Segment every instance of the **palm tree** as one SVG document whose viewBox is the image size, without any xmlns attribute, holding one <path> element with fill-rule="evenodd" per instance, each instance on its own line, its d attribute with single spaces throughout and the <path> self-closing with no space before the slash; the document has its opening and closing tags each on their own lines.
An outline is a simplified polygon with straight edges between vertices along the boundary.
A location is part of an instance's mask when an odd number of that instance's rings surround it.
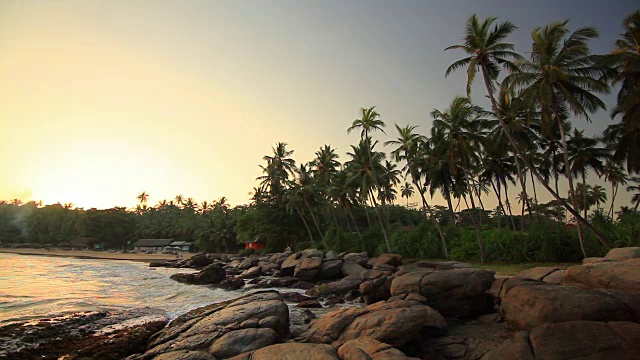
<svg viewBox="0 0 640 360">
<path fill-rule="evenodd" d="M 596 209 L 598 209 L 600 204 L 606 202 L 607 198 L 605 188 L 599 185 L 596 185 L 591 189 L 590 196 L 596 205 Z"/>
<path fill-rule="evenodd" d="M 620 123 L 609 126 L 606 133 L 614 135 L 615 141 L 613 145 L 615 150 L 614 159 L 618 161 L 626 160 L 627 172 L 640 172 L 640 45 L 640 9 L 625 18 L 623 22 L 624 33 L 615 43 L 615 49 L 607 59 L 615 65 L 617 74 L 614 78 L 614 84 L 621 83 L 617 99 L 617 104 L 612 113 L 612 119 L 621 114 Z"/>
<path fill-rule="evenodd" d="M 599 139 L 596 138 L 584 137 L 584 131 L 574 130 L 569 140 L 567 140 L 567 145 L 569 152 L 570 173 L 573 175 L 581 175 L 582 179 L 583 188 L 586 188 L 586 173 L 589 169 L 593 169 L 599 174 L 603 167 L 603 159 L 610 157 L 608 152 L 605 148 L 598 147 Z M 586 204 L 587 191 L 583 192 L 583 204 Z M 587 210 L 585 206 L 584 211 L 584 217 L 587 218 Z"/>
<path fill-rule="evenodd" d="M 490 122 L 483 118 L 484 112 L 481 108 L 472 104 L 469 98 L 459 96 L 454 98 L 449 108 L 445 112 L 435 109 L 431 112 L 433 119 L 432 135 L 431 140 L 434 146 L 434 152 L 439 154 L 441 159 L 447 159 L 450 174 L 456 179 L 453 190 L 466 201 L 466 194 L 470 199 L 474 213 L 476 208 L 473 191 L 471 187 L 477 166 L 480 160 L 479 151 L 484 141 Z M 484 246 L 478 223 L 473 215 L 471 217 L 477 234 L 480 251 L 481 262 L 484 263 Z"/>
<path fill-rule="evenodd" d="M 365 146 L 368 158 L 368 164 L 371 165 L 375 163 L 372 155 L 372 149 L 376 143 L 372 144 L 372 143 L 369 133 L 378 130 L 384 133 L 385 122 L 380 119 L 380 114 L 375 110 L 375 106 L 368 108 L 361 108 L 361 118 L 354 120 L 351 126 L 347 129 L 347 133 L 359 128 L 361 129 L 361 142 L 360 147 Z M 392 247 L 383 222 L 375 197 L 373 197 L 374 208 L 381 224 L 381 227 L 386 244 L 388 252 L 392 252 Z M 368 170 L 371 172 L 370 177 L 374 186 L 375 190 L 379 191 L 382 189 L 379 185 L 376 171 L 373 166 Z M 382 205 L 385 206 L 384 197 L 383 199 Z M 374 190 L 368 189 L 372 192 Z"/>
<path fill-rule="evenodd" d="M 137 197 L 138 203 L 141 205 L 146 206 L 146 205 L 148 201 L 149 194 L 145 191 L 142 191 Z"/>
<path fill-rule="evenodd" d="M 360 198 L 364 200 L 368 197 L 374 205 L 374 209 L 384 237 L 388 252 L 393 252 L 391 245 L 379 207 L 374 194 L 374 190 L 381 188 L 377 185 L 382 180 L 377 178 L 383 173 L 382 161 L 384 158 L 384 153 L 373 150 L 378 142 L 370 143 L 371 139 L 368 137 L 361 140 L 358 146 L 351 146 L 352 151 L 346 154 L 352 158 L 347 162 L 347 166 L 353 177 L 348 182 L 355 182 L 358 186 Z"/>
<path fill-rule="evenodd" d="M 263 160 L 267 161 L 267 166 L 259 166 L 262 168 L 264 175 L 257 178 L 261 181 L 260 188 L 269 192 L 273 196 L 278 199 L 284 194 L 290 176 L 294 176 L 295 172 L 295 162 L 291 157 L 294 151 L 287 149 L 287 144 L 279 141 L 274 148 L 272 146 L 273 156 L 264 155 Z"/>
<path fill-rule="evenodd" d="M 627 185 L 628 177 L 621 167 L 610 159 L 607 159 L 601 172 L 603 176 L 607 182 L 611 183 L 612 197 L 612 201 L 609 213 L 609 216 L 613 218 L 615 199 L 617 195 L 619 185 Z"/>
<path fill-rule="evenodd" d="M 414 194 L 414 190 L 413 185 L 408 182 L 405 181 L 404 185 L 401 186 L 401 195 L 402 197 L 407 199 L 407 209 L 409 206 L 409 198 L 413 196 Z"/>
<path fill-rule="evenodd" d="M 570 169 L 569 152 L 566 138 L 564 121 L 569 111 L 590 121 L 589 114 L 601 109 L 606 109 L 605 104 L 594 93 L 608 93 L 609 87 L 603 79 L 607 72 L 606 68 L 598 65 L 599 59 L 590 53 L 588 40 L 597 38 L 599 32 L 593 27 L 583 27 L 570 34 L 567 26 L 568 20 L 534 29 L 531 36 L 533 43 L 530 60 L 521 59 L 516 70 L 504 79 L 504 86 L 522 88 L 520 96 L 538 106 L 541 113 L 541 126 L 543 133 L 555 123 L 560 131 L 560 137 L 563 147 L 565 169 Z M 582 250 L 585 257 L 584 244 L 580 221 L 591 229 L 605 246 L 610 247 L 609 243 L 585 220 L 578 219 L 578 232 Z M 573 202 L 573 208 L 577 207 L 572 173 L 568 171 L 564 173 L 568 180 L 570 197 Z"/>
<path fill-rule="evenodd" d="M 636 193 L 632 195 L 631 202 L 635 204 L 634 210 L 637 211 L 640 204 L 640 177 L 634 176 L 629 179 L 631 180 L 630 181 L 635 184 L 627 186 L 626 190 L 629 192 L 635 191 Z"/>
<path fill-rule="evenodd" d="M 562 198 L 559 193 L 551 188 L 528 158 L 523 154 L 517 141 L 507 126 L 499 109 L 494 95 L 495 85 L 500 69 L 500 65 L 513 72 L 518 71 L 518 67 L 512 60 L 522 60 L 521 56 L 513 51 L 514 44 L 503 42 L 507 36 L 517 28 L 514 24 L 507 22 L 497 24 L 491 29 L 496 18 L 490 17 L 481 22 L 477 19 L 477 15 L 472 15 L 467 22 L 465 30 L 464 44 L 450 46 L 444 50 L 461 49 L 471 56 L 454 62 L 447 70 L 446 75 L 460 68 L 467 67 L 467 92 L 470 93 L 471 85 L 478 70 L 482 71 L 485 84 L 492 106 L 493 111 L 497 116 L 500 125 L 508 139 L 517 156 L 523 161 L 549 193 L 573 215 L 595 233 L 599 240 L 608 247 L 610 246 L 604 237 L 584 219 L 580 215 L 577 211 Z"/>
<path fill-rule="evenodd" d="M 175 201 L 176 206 L 179 206 L 184 204 L 184 196 L 180 194 L 178 195 L 176 195 L 174 199 Z"/>
<path fill-rule="evenodd" d="M 15 198 L 11 200 L 11 204 L 14 205 L 18 206 L 22 205 L 23 201 L 17 198 Z"/>
</svg>

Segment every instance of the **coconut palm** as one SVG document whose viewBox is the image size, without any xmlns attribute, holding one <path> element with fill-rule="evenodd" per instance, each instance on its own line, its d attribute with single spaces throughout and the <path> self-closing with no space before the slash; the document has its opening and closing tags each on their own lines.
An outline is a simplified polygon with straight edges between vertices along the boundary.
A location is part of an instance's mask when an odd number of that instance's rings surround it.
<svg viewBox="0 0 640 360">
<path fill-rule="evenodd" d="M 143 191 L 136 197 L 140 205 L 146 205 L 148 201 L 149 194 L 145 191 Z"/>
<path fill-rule="evenodd" d="M 407 162 L 404 167 L 405 175 L 409 175 L 412 181 L 421 197 L 423 211 L 434 221 L 443 246 L 443 251 L 446 259 L 448 259 L 448 251 L 445 237 L 439 222 L 427 200 L 425 194 L 430 183 L 428 175 L 429 166 L 427 165 L 430 160 L 430 147 L 428 141 L 422 136 L 413 131 L 418 127 L 408 125 L 402 128 L 396 124 L 394 124 L 399 136 L 396 140 L 387 141 L 385 145 L 393 145 L 397 146 L 391 153 L 397 162 L 402 161 Z"/>
<path fill-rule="evenodd" d="M 263 171 L 264 175 L 257 178 L 260 182 L 260 188 L 265 191 L 278 200 L 283 195 L 290 177 L 294 176 L 295 172 L 295 162 L 291 157 L 294 151 L 287 149 L 287 144 L 282 142 L 278 142 L 275 147 L 272 147 L 273 156 L 266 155 L 262 158 L 267 162 L 266 166 L 260 166 Z"/>
<path fill-rule="evenodd" d="M 606 202 L 607 198 L 606 192 L 604 188 L 605 187 L 603 187 L 599 185 L 595 185 L 591 190 L 590 196 L 595 204 L 597 210 L 600 206 L 600 203 L 602 203 Z"/>
<path fill-rule="evenodd" d="M 609 152 L 605 149 L 598 146 L 600 141 L 596 138 L 584 137 L 584 131 L 574 130 L 567 142 L 567 146 L 569 151 L 569 157 L 570 173 L 573 175 L 581 175 L 583 188 L 586 188 L 586 174 L 589 168 L 599 173 L 603 167 L 603 160 L 609 157 Z M 583 204 L 587 204 L 587 192 L 583 190 Z M 587 218 L 587 207 L 583 207 L 584 217 Z"/>
<path fill-rule="evenodd" d="M 640 177 L 634 176 L 629 179 L 634 184 L 632 185 L 627 186 L 626 190 L 629 192 L 635 192 L 631 198 L 631 202 L 635 204 L 634 210 L 637 211 L 640 204 Z"/>
<path fill-rule="evenodd" d="M 547 129 L 555 125 L 559 128 L 563 151 L 565 169 L 570 169 L 568 149 L 564 121 L 570 112 L 577 116 L 581 116 L 590 121 L 589 114 L 607 107 L 596 94 L 607 93 L 610 89 L 603 79 L 608 72 L 607 68 L 598 65 L 598 58 L 590 53 L 588 41 L 598 37 L 597 29 L 590 27 L 580 28 L 571 33 L 567 27 L 568 20 L 537 28 L 531 34 L 533 42 L 530 60 L 520 59 L 516 70 L 504 79 L 503 84 L 509 87 L 521 89 L 520 96 L 539 107 L 542 133 L 548 133 Z M 579 220 L 578 229 L 581 246 L 585 258 L 584 244 L 580 221 L 593 230 L 604 246 L 611 246 L 585 219 Z M 564 175 L 568 178 L 570 198 L 573 202 L 573 208 L 577 207 L 572 173 L 568 171 Z"/>
<path fill-rule="evenodd" d="M 612 113 L 612 118 L 621 115 L 620 123 L 609 126 L 607 133 L 615 135 L 614 150 L 615 148 L 614 158 L 618 161 L 626 160 L 627 172 L 640 172 L 640 45 L 640 9 L 623 19 L 623 26 L 624 32 L 615 43 L 615 49 L 607 59 L 616 65 L 616 75 L 614 79 L 614 84 L 621 84 L 620 90 L 617 97 L 617 104 Z"/>
<path fill-rule="evenodd" d="M 607 182 L 611 183 L 611 188 L 612 192 L 611 194 L 612 198 L 611 206 L 609 212 L 609 216 L 613 218 L 614 207 L 615 201 L 617 194 L 619 185 L 627 185 L 628 177 L 621 167 L 610 159 L 607 159 L 601 171 L 602 176 L 604 177 Z"/>
<path fill-rule="evenodd" d="M 347 130 L 347 134 L 356 129 L 361 129 L 361 142 L 360 147 L 362 147 L 364 140 L 369 164 L 374 164 L 372 149 L 376 143 L 373 144 L 369 134 L 374 131 L 380 131 L 384 133 L 385 122 L 380 119 L 380 114 L 375 110 L 375 106 L 368 108 L 361 108 L 361 118 L 355 119 Z M 381 222 L 381 227 L 388 251 L 391 252 L 391 244 L 381 217 L 380 211 L 374 197 L 373 199 L 375 211 Z M 379 185 L 378 178 L 374 166 L 367 170 L 371 172 L 370 180 L 371 180 L 374 187 L 369 189 L 372 193 L 374 189 L 377 191 L 381 191 L 381 187 Z M 382 206 L 384 207 L 385 203 L 383 196 Z"/>
<path fill-rule="evenodd" d="M 401 186 L 401 195 L 402 197 L 407 199 L 407 203 L 406 206 L 409 207 L 409 198 L 413 196 L 414 194 L 414 189 L 413 185 L 408 182 L 404 181 L 406 182 Z"/>
</svg>

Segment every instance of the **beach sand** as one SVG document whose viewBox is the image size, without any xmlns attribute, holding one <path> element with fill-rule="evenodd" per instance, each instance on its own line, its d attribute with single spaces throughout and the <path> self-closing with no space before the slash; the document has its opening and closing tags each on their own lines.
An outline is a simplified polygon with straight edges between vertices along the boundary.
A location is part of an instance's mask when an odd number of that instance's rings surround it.
<svg viewBox="0 0 640 360">
<path fill-rule="evenodd" d="M 80 250 L 63 250 L 55 249 L 51 250 L 27 248 L 0 248 L 0 253 L 9 253 L 27 255 L 49 256 L 60 257 L 66 257 L 92 259 L 128 260 L 130 261 L 151 262 L 157 262 L 176 259 L 176 255 L 158 253 L 154 254 L 134 253 L 129 253 L 102 251 Z M 186 252 L 181 252 L 181 258 L 189 258 L 194 254 Z"/>
</svg>

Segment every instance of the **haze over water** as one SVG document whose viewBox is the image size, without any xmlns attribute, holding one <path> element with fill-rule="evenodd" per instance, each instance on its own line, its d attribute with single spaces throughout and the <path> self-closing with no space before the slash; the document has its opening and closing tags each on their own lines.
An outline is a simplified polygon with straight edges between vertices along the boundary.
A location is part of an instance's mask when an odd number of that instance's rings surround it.
<svg viewBox="0 0 640 360">
<path fill-rule="evenodd" d="M 190 271 L 187 269 L 149 268 L 147 263 L 126 261 L 83 259 L 7 254 L 0 254 L 0 323 L 46 318 L 61 316 L 84 311 L 121 310 L 148 306 L 165 310 L 172 319 L 192 309 L 215 302 L 236 297 L 237 293 L 214 289 L 203 286 L 190 286 L 179 283 L 169 278 L 172 273 Z"/>
</svg>

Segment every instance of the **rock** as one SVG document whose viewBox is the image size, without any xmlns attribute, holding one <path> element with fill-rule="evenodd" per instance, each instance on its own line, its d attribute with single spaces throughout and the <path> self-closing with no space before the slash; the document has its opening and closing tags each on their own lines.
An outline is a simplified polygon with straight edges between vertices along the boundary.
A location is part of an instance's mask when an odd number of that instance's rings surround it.
<svg viewBox="0 0 640 360">
<path fill-rule="evenodd" d="M 208 257 L 206 253 L 200 253 L 191 257 L 188 261 L 188 266 L 195 268 L 199 268 L 204 267 L 212 263 L 214 261 Z"/>
<path fill-rule="evenodd" d="M 600 262 L 612 261 L 612 260 L 602 257 L 588 257 L 590 258 L 585 258 L 582 260 L 582 264 L 584 265 L 589 264 Z"/>
<path fill-rule="evenodd" d="M 260 266 L 255 266 L 248 269 L 241 273 L 238 277 L 242 279 L 250 279 L 259 277 L 261 275 L 262 271 Z"/>
<path fill-rule="evenodd" d="M 378 341 L 370 337 L 363 337 L 345 342 L 338 350 L 338 354 L 341 360 L 409 360 L 413 359 L 420 360 L 416 358 L 409 358 L 399 350 L 387 344 Z"/>
<path fill-rule="evenodd" d="M 237 290 L 243 287 L 245 283 L 243 279 L 235 277 L 229 277 L 217 284 L 215 284 L 215 287 L 225 290 L 229 291 L 233 290 Z"/>
<path fill-rule="evenodd" d="M 289 251 L 288 252 L 278 253 L 273 255 L 269 258 L 269 262 L 278 265 L 279 268 L 285 260 L 293 253 Z"/>
<path fill-rule="evenodd" d="M 194 274 L 188 273 L 177 273 L 170 276 L 170 280 L 171 279 L 181 283 L 189 284 L 193 284 Z"/>
<path fill-rule="evenodd" d="M 626 260 L 640 258 L 640 247 L 626 247 L 624 248 L 615 248 L 610 250 L 605 257 L 606 259 L 613 260 L 621 260 L 619 261 Z"/>
<path fill-rule="evenodd" d="M 299 303 L 308 300 L 313 300 L 313 298 L 296 292 L 285 292 L 280 294 L 282 295 L 282 296 L 285 301 L 295 303 Z"/>
<path fill-rule="evenodd" d="M 548 284 L 553 285 L 557 285 L 561 284 L 564 280 L 566 270 L 559 270 L 550 274 L 543 278 L 543 281 Z"/>
<path fill-rule="evenodd" d="M 316 285 L 291 277 L 282 277 L 280 278 L 264 279 L 252 287 L 252 289 L 269 288 L 288 288 L 307 289 L 311 289 Z"/>
<path fill-rule="evenodd" d="M 338 259 L 338 257 L 334 251 L 332 250 L 325 253 L 324 258 L 327 260 L 331 260 Z"/>
<path fill-rule="evenodd" d="M 269 328 L 248 328 L 229 332 L 222 336 L 211 345 L 208 352 L 216 358 L 221 359 L 226 359 L 242 353 L 255 350 L 274 344 L 278 339 L 278 334 L 273 330 Z"/>
<path fill-rule="evenodd" d="M 150 359 L 165 352 L 183 350 L 197 350 L 202 352 L 222 354 L 226 357 L 234 356 L 247 349 L 256 349 L 286 339 L 289 333 L 289 315 L 288 308 L 279 294 L 273 291 L 255 293 L 236 299 L 194 310 L 177 318 L 155 336 L 153 340 L 149 343 L 147 351 L 138 358 L 142 360 Z"/>
<path fill-rule="evenodd" d="M 348 276 L 340 280 L 325 284 L 318 285 L 306 291 L 307 295 L 315 297 L 326 297 L 330 295 L 344 295 L 353 290 L 357 290 L 362 282 L 359 276 Z"/>
<path fill-rule="evenodd" d="M 344 255 L 343 257 L 344 263 L 349 262 L 358 264 L 364 267 L 365 266 L 367 265 L 368 257 L 366 252 L 362 252 L 364 253 L 349 253 Z"/>
<path fill-rule="evenodd" d="M 249 269 L 257 264 L 257 260 L 256 257 L 252 256 L 250 256 L 243 260 L 237 267 L 240 270 L 245 270 Z"/>
<path fill-rule="evenodd" d="M 341 268 L 342 274 L 345 276 L 356 276 L 360 274 L 361 272 L 365 270 L 366 269 L 357 263 L 352 262 L 348 261 L 345 260 Z"/>
<path fill-rule="evenodd" d="M 339 259 L 332 260 L 328 260 L 322 263 L 320 275 L 323 279 L 332 280 L 336 279 L 344 275 L 342 272 L 343 261 Z"/>
<path fill-rule="evenodd" d="M 281 265 L 280 271 L 280 275 L 283 276 L 293 276 L 295 268 L 300 264 L 301 260 L 301 252 L 296 253 L 292 254 L 291 255 L 287 257 Z"/>
<path fill-rule="evenodd" d="M 367 263 L 369 266 L 384 265 L 389 265 L 395 267 L 403 265 L 402 256 L 398 254 L 383 254 L 377 257 L 369 259 Z"/>
<path fill-rule="evenodd" d="M 261 273 L 262 274 L 273 274 L 277 271 L 279 271 L 280 267 L 276 264 L 271 263 L 267 263 L 265 264 L 261 264 L 259 265 Z"/>
<path fill-rule="evenodd" d="M 531 329 L 546 323 L 556 323 L 577 320 L 608 321 L 634 321 L 635 315 L 623 301 L 615 297 L 597 290 L 564 286 L 548 285 L 542 282 L 533 282 L 527 283 L 523 282 L 507 290 L 508 292 L 502 298 L 501 312 L 511 326 L 517 329 Z"/>
<path fill-rule="evenodd" d="M 482 360 L 517 359 L 584 359 L 595 360 L 624 359 L 636 359 L 640 349 L 640 324 L 629 322 L 570 321 L 559 323 L 550 323 L 539 326 L 530 331 L 521 331 L 512 339 L 507 340 L 499 347 L 486 355 Z"/>
<path fill-rule="evenodd" d="M 541 280 L 547 276 L 561 269 L 558 267 L 536 267 L 530 269 L 524 270 L 516 274 L 515 276 L 523 278 L 527 278 L 535 280 Z"/>
<path fill-rule="evenodd" d="M 301 308 L 321 308 L 323 307 L 317 300 L 311 299 L 310 300 L 306 300 L 301 302 L 296 305 L 296 307 Z"/>
<path fill-rule="evenodd" d="M 301 252 L 301 257 L 304 258 L 321 258 L 323 257 L 323 253 L 320 251 L 316 249 L 306 249 Z"/>
<path fill-rule="evenodd" d="M 322 344 L 290 343 L 273 345 L 248 353 L 244 353 L 229 359 L 230 360 L 311 360 L 339 360 L 337 353 L 335 348 L 331 346 Z"/>
<path fill-rule="evenodd" d="M 382 264 L 378 265 L 375 265 L 371 268 L 374 270 L 379 271 L 383 271 L 387 272 L 392 273 L 396 271 L 396 268 L 390 265 L 386 264 Z"/>
<path fill-rule="evenodd" d="M 447 325 L 445 320 L 438 312 L 427 306 L 413 301 L 399 300 L 392 302 L 380 302 L 361 308 L 354 307 L 341 309 L 330 312 L 319 318 L 312 323 L 305 337 L 309 342 L 324 343 L 340 346 L 346 342 L 364 336 L 368 336 L 396 347 L 404 345 L 423 333 L 440 334 L 446 332 Z"/>
<path fill-rule="evenodd" d="M 301 279 L 305 281 L 310 281 L 314 279 L 320 272 L 322 262 L 321 258 L 315 257 L 313 258 L 303 258 L 299 265 L 295 267 L 294 273 L 293 277 Z"/>
<path fill-rule="evenodd" d="M 204 352 L 198 351 L 182 350 L 180 351 L 174 351 L 162 354 L 154 358 L 154 360 L 217 360 L 216 358 Z"/>
<path fill-rule="evenodd" d="M 226 274 L 225 270 L 221 267 L 213 265 L 209 265 L 194 275 L 193 280 L 193 285 L 200 285 L 215 284 L 220 282 L 226 278 Z"/>
<path fill-rule="evenodd" d="M 578 284 L 593 288 L 599 288 L 612 289 L 636 293 L 640 293 L 640 258 L 621 261 L 600 262 L 584 265 L 579 265 L 568 268 L 565 274 L 563 283 L 568 284 Z M 634 248 L 624 248 L 628 250 Z"/>
<path fill-rule="evenodd" d="M 436 271 L 426 268 L 420 268 L 413 272 L 395 277 L 391 285 L 391 295 L 398 295 L 412 293 L 417 293 L 427 297 L 429 305 L 444 315 L 449 316 L 463 317 L 490 312 L 492 308 L 492 302 L 487 293 L 495 279 L 493 273 L 482 269 L 457 269 L 442 271 Z"/>
<path fill-rule="evenodd" d="M 149 267 L 168 267 L 172 264 L 171 263 L 162 261 L 164 262 L 151 262 L 149 263 Z"/>
<path fill-rule="evenodd" d="M 390 298 L 391 296 L 390 290 L 393 277 L 383 277 L 372 280 L 365 281 L 360 285 L 359 290 L 363 301 L 367 304 L 372 304 L 376 302 L 386 300 Z"/>
</svg>

